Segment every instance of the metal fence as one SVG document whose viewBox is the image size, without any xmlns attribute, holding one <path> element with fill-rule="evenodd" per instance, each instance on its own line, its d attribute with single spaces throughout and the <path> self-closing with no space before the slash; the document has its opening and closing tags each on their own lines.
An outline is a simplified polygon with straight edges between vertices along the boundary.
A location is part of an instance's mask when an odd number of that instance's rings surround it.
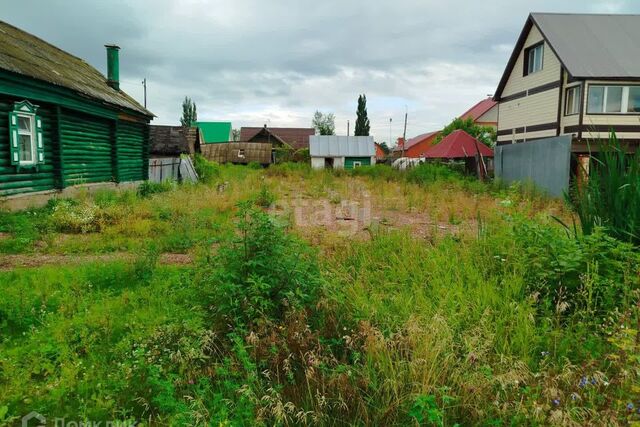
<svg viewBox="0 0 640 427">
<path fill-rule="evenodd" d="M 149 159 L 149 180 L 153 182 L 160 182 L 168 180 L 178 181 L 180 177 L 180 166 L 181 160 L 179 156 L 175 158 L 153 158 Z"/>
<path fill-rule="evenodd" d="M 571 136 L 567 135 L 508 145 L 503 145 L 495 147 L 495 176 L 508 184 L 516 181 L 523 182 L 530 182 L 540 189 L 553 196 L 560 197 L 568 190 L 570 175 L 571 151 Z"/>
</svg>

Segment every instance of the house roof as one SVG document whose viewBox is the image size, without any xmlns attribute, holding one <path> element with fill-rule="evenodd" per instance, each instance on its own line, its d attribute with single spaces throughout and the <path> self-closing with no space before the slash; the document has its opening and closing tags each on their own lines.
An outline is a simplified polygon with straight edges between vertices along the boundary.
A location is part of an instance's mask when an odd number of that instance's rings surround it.
<svg viewBox="0 0 640 427">
<path fill-rule="evenodd" d="M 484 144 L 474 138 L 463 130 L 456 130 L 442 139 L 439 143 L 428 150 L 425 154 L 425 158 L 434 158 L 453 159 L 470 157 L 474 157 L 479 151 L 482 156 L 489 157 L 493 157 L 493 151 Z"/>
<path fill-rule="evenodd" d="M 204 142 L 207 143 L 214 143 L 229 142 L 231 139 L 231 134 L 232 126 L 231 122 L 201 122 L 199 121 L 194 124 L 202 131 Z"/>
<path fill-rule="evenodd" d="M 150 154 L 154 155 L 171 156 L 169 155 L 191 154 L 197 144 L 198 129 L 194 127 L 186 128 L 186 129 L 181 126 L 169 126 L 149 125 L 149 132 Z"/>
<path fill-rule="evenodd" d="M 459 117 L 464 120 L 470 118 L 475 121 L 494 107 L 498 103 L 491 98 L 487 98 L 482 100 L 473 106 Z"/>
<path fill-rule="evenodd" d="M 266 127 L 242 127 L 240 134 L 240 141 L 248 142 L 262 131 L 266 131 L 273 136 L 275 136 L 278 141 L 290 145 L 296 149 L 309 147 L 309 137 L 315 134 L 315 128 L 288 128 Z"/>
<path fill-rule="evenodd" d="M 315 157 L 370 157 L 375 156 L 375 148 L 373 136 L 360 136 L 314 135 L 309 138 L 309 142 L 310 156 Z"/>
<path fill-rule="evenodd" d="M 637 42 L 640 38 L 640 15 L 573 14 L 543 13 L 531 13 L 519 37 L 497 89 L 494 99 L 499 100 L 507 81 L 523 47 L 529 32 L 534 24 L 538 27 L 545 40 L 570 75 L 575 78 L 640 79 L 640 46 Z"/>
<path fill-rule="evenodd" d="M 415 145 L 419 143 L 434 137 L 438 135 L 441 131 L 434 131 L 422 134 L 421 134 L 408 140 L 404 145 L 404 151 Z M 402 151 L 403 148 L 399 146 L 396 146 L 393 151 Z"/>
<path fill-rule="evenodd" d="M 114 89 L 107 84 L 107 79 L 100 72 L 83 60 L 68 53 L 50 44 L 39 38 L 0 20 L 0 69 L 39 80 L 74 91 L 82 95 L 104 103 L 134 111 L 152 118 L 153 114 L 124 92 Z"/>
</svg>

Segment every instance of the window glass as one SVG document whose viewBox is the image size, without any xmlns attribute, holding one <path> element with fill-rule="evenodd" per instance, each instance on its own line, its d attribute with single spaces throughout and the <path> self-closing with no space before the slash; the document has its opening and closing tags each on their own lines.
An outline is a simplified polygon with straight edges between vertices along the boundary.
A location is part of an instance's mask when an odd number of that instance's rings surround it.
<svg viewBox="0 0 640 427">
<path fill-rule="evenodd" d="M 609 113 L 618 113 L 622 111 L 622 97 L 623 87 L 619 86 L 607 86 L 606 101 L 606 106 L 605 111 Z"/>
<path fill-rule="evenodd" d="M 588 113 L 603 113 L 604 95 L 604 86 L 592 86 L 589 88 L 588 101 Z"/>
<path fill-rule="evenodd" d="M 24 135 L 20 134 L 19 137 L 19 150 L 20 156 L 19 160 L 22 162 L 33 162 L 32 139 L 30 135 Z"/>
<path fill-rule="evenodd" d="M 567 89 L 566 95 L 566 99 L 565 114 L 567 115 L 578 114 L 580 110 L 581 94 L 580 90 L 581 88 L 580 86 L 577 86 Z"/>
<path fill-rule="evenodd" d="M 27 132 L 31 133 L 31 121 L 29 117 L 22 116 L 18 116 L 18 128 L 20 131 Z"/>
<path fill-rule="evenodd" d="M 633 86 L 629 88 L 629 92 L 627 112 L 640 112 L 640 86 Z"/>
<path fill-rule="evenodd" d="M 530 49 L 527 54 L 528 55 L 527 60 L 527 75 L 538 71 L 542 69 L 543 53 L 543 46 L 542 44 Z"/>
</svg>

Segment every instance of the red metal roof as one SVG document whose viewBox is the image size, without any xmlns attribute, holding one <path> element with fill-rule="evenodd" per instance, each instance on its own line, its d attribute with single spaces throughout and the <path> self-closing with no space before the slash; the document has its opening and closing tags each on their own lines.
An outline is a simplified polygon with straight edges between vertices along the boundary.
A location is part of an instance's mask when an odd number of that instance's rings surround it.
<svg viewBox="0 0 640 427">
<path fill-rule="evenodd" d="M 432 131 L 434 132 L 430 132 L 422 134 L 408 140 L 407 141 L 404 147 L 404 151 L 415 145 L 427 139 L 429 139 L 441 132 L 439 131 Z M 401 146 L 397 146 L 394 150 L 395 151 L 402 151 L 403 148 Z"/>
<path fill-rule="evenodd" d="M 439 143 L 428 150 L 425 154 L 425 158 L 432 158 L 453 159 L 470 157 L 474 157 L 479 151 L 482 156 L 489 157 L 493 157 L 493 151 L 488 147 L 474 138 L 463 130 L 457 130 L 442 139 Z"/>
<path fill-rule="evenodd" d="M 460 116 L 461 119 L 466 119 L 470 118 L 475 121 L 487 112 L 497 104 L 497 102 L 490 98 L 486 98 L 476 104 Z"/>
</svg>

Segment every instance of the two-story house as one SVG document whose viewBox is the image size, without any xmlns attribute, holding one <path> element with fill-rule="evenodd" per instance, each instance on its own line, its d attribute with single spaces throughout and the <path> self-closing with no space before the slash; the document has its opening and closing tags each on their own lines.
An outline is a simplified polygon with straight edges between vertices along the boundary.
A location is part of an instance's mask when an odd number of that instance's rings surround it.
<svg viewBox="0 0 640 427">
<path fill-rule="evenodd" d="M 611 129 L 615 130 L 619 138 L 635 144 L 640 140 L 640 15 L 553 14 L 549 13 L 532 13 L 528 17 L 494 96 L 494 100 L 498 102 L 498 145 L 521 142 L 569 134 L 573 135 L 572 152 L 585 152 L 587 143 L 607 138 Z"/>
</svg>

